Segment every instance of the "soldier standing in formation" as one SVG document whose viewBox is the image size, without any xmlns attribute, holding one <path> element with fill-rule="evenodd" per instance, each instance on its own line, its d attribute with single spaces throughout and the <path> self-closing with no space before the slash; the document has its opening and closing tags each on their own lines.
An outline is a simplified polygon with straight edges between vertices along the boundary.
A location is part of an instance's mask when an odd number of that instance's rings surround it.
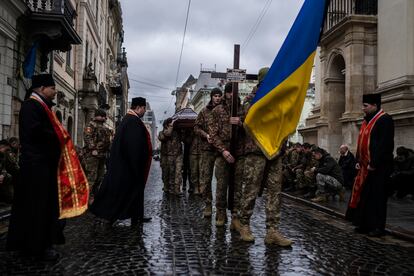
<svg viewBox="0 0 414 276">
<path fill-rule="evenodd" d="M 225 99 L 222 103 L 214 108 L 208 124 L 209 128 L 209 133 L 212 139 L 213 145 L 220 154 L 217 158 L 215 167 L 217 183 L 216 192 L 216 226 L 223 227 L 227 218 L 226 212 L 227 202 L 227 190 L 228 186 L 230 169 L 229 165 L 235 162 L 235 157 L 230 152 L 230 148 L 232 125 L 240 125 L 240 117 L 231 117 L 232 91 L 232 87 L 231 83 L 226 83 L 224 94 Z"/>
<path fill-rule="evenodd" d="M 182 146 L 180 134 L 174 128 L 174 121 L 170 118 L 165 121 L 164 129 L 160 132 L 158 137 L 162 144 L 164 142 L 162 157 L 164 160 L 165 157 L 167 161 L 163 160 L 163 165 L 166 174 L 165 178 L 168 182 L 164 184 L 164 192 L 176 195 L 181 195 L 181 187 L 183 182 L 182 178 L 183 156 Z"/>
<path fill-rule="evenodd" d="M 243 193 L 241 214 L 240 217 L 241 226 L 240 233 L 242 241 L 253 242 L 255 238 L 252 233 L 250 227 L 250 218 L 253 213 L 256 199 L 259 193 L 262 181 L 266 188 L 266 227 L 267 231 L 265 239 L 265 244 L 276 244 L 282 246 L 289 246 L 293 243 L 281 235 L 277 230 L 280 219 L 280 207 L 281 203 L 280 198 L 283 175 L 282 168 L 282 152 L 272 160 L 267 160 L 250 135 L 247 135 L 245 141 L 245 153 L 246 153 L 244 169 L 245 174 L 242 185 L 244 188 Z M 259 72 L 259 87 L 267 72 L 268 68 L 262 68 Z M 256 89 L 253 89 L 252 93 L 255 94 Z M 254 94 L 249 97 L 254 99 Z"/>
<path fill-rule="evenodd" d="M 90 203 L 92 203 L 94 198 L 103 178 L 105 171 L 106 158 L 110 148 L 111 138 L 112 134 L 109 128 L 107 128 L 104 124 L 106 120 L 106 112 L 101 109 L 97 109 L 94 118 L 84 130 L 84 140 L 85 144 L 83 150 L 83 162 L 85 167 L 85 171 L 90 187 Z"/>
<path fill-rule="evenodd" d="M 204 217 L 211 217 L 212 213 L 212 193 L 211 184 L 215 162 L 217 157 L 217 153 L 212 144 L 212 139 L 209 132 L 208 122 L 212 122 L 212 110 L 222 102 L 222 91 L 218 88 L 213 88 L 210 94 L 210 102 L 200 112 L 197 117 L 194 128 L 194 132 L 200 139 L 200 157 L 199 164 L 200 172 L 199 170 L 200 178 L 200 191 L 202 194 L 205 205 L 204 211 L 203 213 Z"/>
<path fill-rule="evenodd" d="M 200 163 L 200 159 L 201 155 L 200 146 L 201 140 L 199 136 L 195 134 L 194 130 L 192 128 L 189 134 L 189 135 L 192 139 L 190 149 L 189 159 L 190 173 L 190 186 L 189 193 L 193 193 L 195 195 L 201 195 L 200 182 L 200 165 L 202 166 Z"/>
</svg>

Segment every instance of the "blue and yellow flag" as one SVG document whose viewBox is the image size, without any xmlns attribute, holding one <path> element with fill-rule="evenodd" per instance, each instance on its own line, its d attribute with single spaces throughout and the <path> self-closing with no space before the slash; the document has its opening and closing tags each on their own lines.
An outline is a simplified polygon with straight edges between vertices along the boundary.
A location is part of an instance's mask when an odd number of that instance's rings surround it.
<svg viewBox="0 0 414 276">
<path fill-rule="evenodd" d="M 278 153 L 283 142 L 287 139 L 289 135 L 295 132 L 302 110 L 307 90 L 314 61 L 315 52 L 320 38 L 321 30 L 323 24 L 327 0 L 306 0 L 301 9 L 279 52 L 262 83 L 256 93 L 244 122 L 245 128 L 249 132 L 268 159 L 274 158 Z"/>
</svg>

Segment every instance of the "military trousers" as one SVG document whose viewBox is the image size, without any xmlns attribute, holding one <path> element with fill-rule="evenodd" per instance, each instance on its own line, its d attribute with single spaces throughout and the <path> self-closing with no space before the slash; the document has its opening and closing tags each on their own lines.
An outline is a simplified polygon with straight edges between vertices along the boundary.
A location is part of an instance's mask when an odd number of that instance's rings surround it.
<svg viewBox="0 0 414 276">
<path fill-rule="evenodd" d="M 245 173 L 244 169 L 245 163 L 245 159 L 246 159 L 245 155 L 241 155 L 236 157 L 235 165 L 235 170 L 234 181 L 233 186 L 234 184 L 234 194 L 233 205 L 232 214 L 235 215 L 239 215 L 241 208 L 241 204 L 243 193 L 243 180 Z"/>
<path fill-rule="evenodd" d="M 97 192 L 103 179 L 105 172 L 105 164 L 106 158 L 104 157 L 87 156 L 84 161 L 85 167 L 85 173 L 87 177 L 91 194 L 94 196 Z"/>
<path fill-rule="evenodd" d="M 337 194 L 342 189 L 342 185 L 338 180 L 331 176 L 318 173 L 316 176 L 317 190 L 316 194 L 318 195 L 329 194 Z"/>
<path fill-rule="evenodd" d="M 168 160 L 168 156 L 164 155 L 161 155 L 160 161 L 160 165 L 162 174 L 163 187 L 163 191 L 168 192 L 169 190 L 169 175 Z"/>
<path fill-rule="evenodd" d="M 256 198 L 260 190 L 261 185 L 265 185 L 265 198 L 266 204 L 265 208 L 266 214 L 266 227 L 268 228 L 272 227 L 276 229 L 280 221 L 281 189 L 283 177 L 282 166 L 282 158 L 278 156 L 275 159 L 268 161 L 264 155 L 254 154 L 247 154 L 245 161 L 245 176 L 243 180 L 243 185 L 244 187 L 241 205 L 242 206 L 240 220 L 243 225 L 246 225 L 250 223 L 250 219 L 253 213 Z"/>
<path fill-rule="evenodd" d="M 200 161 L 201 155 L 199 154 L 190 154 L 190 182 L 192 186 L 191 188 L 190 186 L 190 190 L 192 190 L 194 194 L 201 194 L 200 183 Z"/>
<path fill-rule="evenodd" d="M 217 214 L 224 214 L 226 213 L 227 203 L 227 194 L 229 179 L 230 171 L 230 167 L 229 163 L 227 163 L 223 156 L 219 156 L 216 160 L 215 171 L 215 176 L 217 181 L 216 194 L 216 204 Z"/>
<path fill-rule="evenodd" d="M 171 155 L 167 156 L 167 171 L 169 184 L 168 185 L 168 192 L 174 194 L 179 194 L 181 191 L 182 181 L 183 183 L 182 176 L 183 158 L 182 154 L 180 155 Z"/>
<path fill-rule="evenodd" d="M 213 151 L 202 151 L 199 161 L 200 185 L 200 192 L 201 192 L 206 206 L 211 206 L 212 202 L 212 189 L 211 184 L 213 175 L 214 167 L 215 162 L 217 157 L 217 153 Z"/>
</svg>

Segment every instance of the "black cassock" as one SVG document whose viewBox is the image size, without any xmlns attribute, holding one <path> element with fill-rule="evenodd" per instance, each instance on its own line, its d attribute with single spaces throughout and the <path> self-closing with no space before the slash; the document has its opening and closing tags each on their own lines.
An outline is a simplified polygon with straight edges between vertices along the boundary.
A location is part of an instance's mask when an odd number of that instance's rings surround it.
<svg viewBox="0 0 414 276">
<path fill-rule="evenodd" d="M 129 218 L 136 219 L 142 219 L 144 214 L 144 190 L 151 160 L 152 151 L 148 133 L 146 128 L 141 119 L 134 115 L 126 114 L 117 130 L 111 149 L 107 170 L 101 186 L 89 210 L 98 217 L 108 220 L 112 222 L 118 219 L 125 219 Z"/>
<path fill-rule="evenodd" d="M 348 208 L 346 216 L 349 220 L 353 221 L 354 224 L 362 229 L 369 231 L 377 229 L 384 230 L 386 221 L 387 203 L 387 185 L 389 185 L 390 178 L 393 168 L 394 131 L 394 124 L 390 115 L 386 114 L 379 118 L 372 129 L 369 142 L 370 160 L 370 165 L 376 169 L 369 172 L 362 189 L 359 203 L 355 209 Z M 369 121 L 373 116 L 364 119 Z"/>
<path fill-rule="evenodd" d="M 15 190 L 8 234 L 7 247 L 10 250 L 19 250 L 24 251 L 30 254 L 38 254 L 54 244 L 60 244 L 64 242 L 63 232 L 64 220 L 58 220 L 59 213 L 58 200 L 58 188 L 57 179 L 58 163 L 61 153 L 59 141 L 46 112 L 39 102 L 33 99 L 28 99 L 22 105 L 19 116 L 19 135 L 21 146 L 21 155 L 19 160 L 20 170 Z M 49 107 L 53 106 L 52 102 L 42 98 Z"/>
</svg>

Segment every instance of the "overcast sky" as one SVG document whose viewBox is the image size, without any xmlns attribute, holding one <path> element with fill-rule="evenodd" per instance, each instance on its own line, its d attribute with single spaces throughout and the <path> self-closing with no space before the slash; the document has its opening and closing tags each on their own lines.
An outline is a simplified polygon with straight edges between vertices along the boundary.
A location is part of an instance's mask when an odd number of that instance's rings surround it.
<svg viewBox="0 0 414 276">
<path fill-rule="evenodd" d="M 191 73 L 196 79 L 200 71 L 200 64 L 205 68 L 215 68 L 220 72 L 225 72 L 226 68 L 231 68 L 233 64 L 233 54 L 234 44 L 241 44 L 240 68 L 247 69 L 247 73 L 257 73 L 258 69 L 264 66 L 270 66 L 274 59 L 304 1 L 298 0 L 191 0 L 188 22 L 177 86 L 181 86 Z M 175 88 L 177 71 L 183 36 L 188 4 L 189 0 L 121 0 L 125 36 L 124 47 L 126 47 L 128 62 L 128 72 L 131 87 L 129 93 L 130 97 L 144 96 L 155 111 L 157 122 L 173 114 L 175 101 L 171 95 L 171 91 Z M 260 17 L 266 11 L 257 29 L 248 42 L 249 35 Z M 143 83 L 150 83 L 161 87 L 151 86 Z"/>
</svg>

